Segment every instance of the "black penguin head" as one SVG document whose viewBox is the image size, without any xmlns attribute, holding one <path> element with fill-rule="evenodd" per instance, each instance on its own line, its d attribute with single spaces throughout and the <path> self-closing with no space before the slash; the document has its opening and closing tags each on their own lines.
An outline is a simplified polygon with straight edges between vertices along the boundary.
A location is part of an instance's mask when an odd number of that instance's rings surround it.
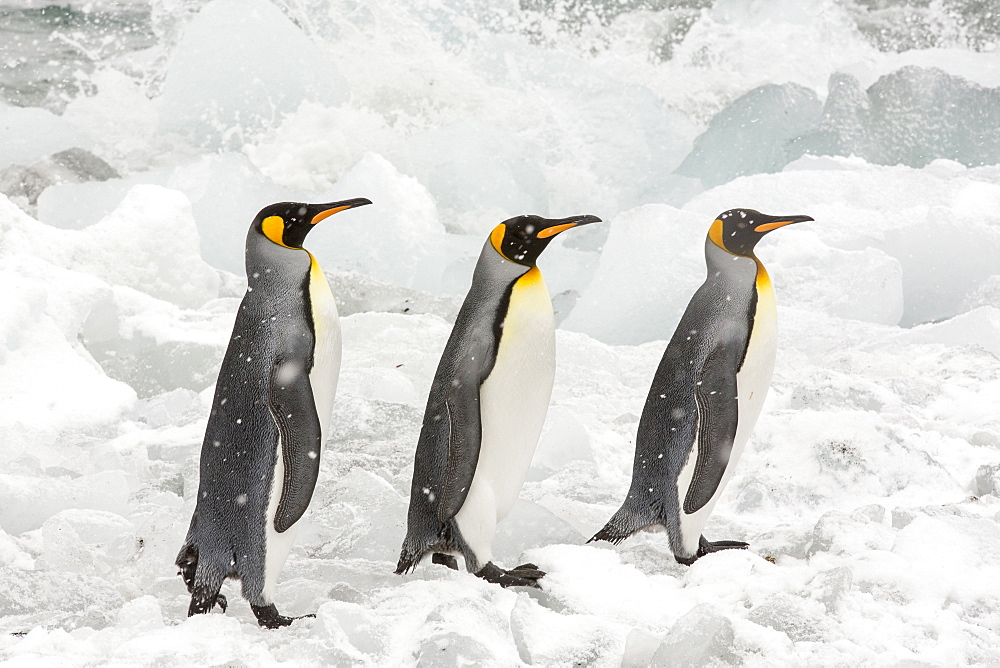
<svg viewBox="0 0 1000 668">
<path fill-rule="evenodd" d="M 300 250 L 305 238 L 314 225 L 329 216 L 344 210 L 372 203 L 367 198 L 357 198 L 343 201 L 321 204 L 311 204 L 287 202 L 273 204 L 263 208 L 257 215 L 252 224 L 252 228 L 277 245 Z"/>
<path fill-rule="evenodd" d="M 546 219 L 533 215 L 523 215 L 501 222 L 491 233 L 489 239 L 494 249 L 507 260 L 529 267 L 534 267 L 538 257 L 556 235 L 570 228 L 591 223 L 601 222 L 601 218 L 591 215 L 576 216 L 560 219 Z"/>
<path fill-rule="evenodd" d="M 751 257 L 758 241 L 768 232 L 790 224 L 815 220 L 808 216 L 775 216 L 767 215 L 751 209 L 731 209 L 719 215 L 713 223 L 709 231 L 709 239 L 719 247 L 732 254 Z"/>
</svg>

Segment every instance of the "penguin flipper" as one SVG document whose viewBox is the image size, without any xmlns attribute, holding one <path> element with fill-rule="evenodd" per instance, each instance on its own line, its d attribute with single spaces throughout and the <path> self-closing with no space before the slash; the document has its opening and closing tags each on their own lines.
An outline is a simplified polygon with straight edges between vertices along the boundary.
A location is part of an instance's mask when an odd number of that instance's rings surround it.
<svg viewBox="0 0 1000 668">
<path fill-rule="evenodd" d="M 736 435 L 739 417 L 737 379 L 732 370 L 737 368 L 739 360 L 737 346 L 718 346 L 710 352 L 703 366 L 695 390 L 698 418 L 696 445 L 698 450 L 694 473 L 683 504 L 684 512 L 690 514 L 696 512 L 710 501 L 718 488 L 728 465 Z"/>
<path fill-rule="evenodd" d="M 451 394 L 445 402 L 449 430 L 447 462 L 442 483 L 442 492 L 437 511 L 438 521 L 448 522 L 458 513 L 465 501 L 472 483 L 479 457 L 482 433 L 481 417 L 479 409 L 479 381 L 474 386 L 475 400 L 471 400 L 469 391 Z"/>
<path fill-rule="evenodd" d="M 322 433 L 309 376 L 298 364 L 284 363 L 279 358 L 272 370 L 269 397 L 269 407 L 279 431 L 284 471 L 279 502 L 274 521 L 274 529 L 280 533 L 285 531 L 299 520 L 309 505 L 319 474 Z"/>
</svg>

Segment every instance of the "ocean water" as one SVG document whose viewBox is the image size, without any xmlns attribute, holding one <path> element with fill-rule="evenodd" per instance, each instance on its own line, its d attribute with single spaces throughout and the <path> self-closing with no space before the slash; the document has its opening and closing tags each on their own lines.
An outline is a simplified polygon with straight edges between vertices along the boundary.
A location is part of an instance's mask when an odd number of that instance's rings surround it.
<svg viewBox="0 0 1000 668">
<path fill-rule="evenodd" d="M 18 0 L 0 5 L 0 655 L 8 664 L 525 665 L 990 665 L 1000 662 L 1000 190 L 1000 11 L 981 0 L 712 0 L 539 1 L 169 0 L 55 3 Z M 282 614 L 318 614 L 279 631 L 260 630 L 232 582 L 229 612 L 186 619 L 187 595 L 173 565 L 195 503 L 198 455 L 218 368 L 245 285 L 243 262 L 246 227 L 260 207 L 276 201 L 329 201 L 356 197 L 374 204 L 324 221 L 306 243 L 329 276 L 343 318 L 344 362 L 318 489 L 275 593 Z M 548 572 L 541 592 L 510 591 L 427 563 L 406 577 L 392 574 L 403 536 L 414 448 L 431 379 L 485 237 L 498 222 L 523 212 L 555 217 L 591 213 L 606 221 L 561 235 L 540 258 L 557 319 L 557 374 L 547 421 L 518 504 L 498 529 L 494 552 L 503 566 L 532 561 Z M 737 206 L 816 219 L 769 235 L 757 248 L 775 286 L 779 318 L 778 356 L 770 396 L 740 464 L 705 530 L 708 538 L 747 540 L 751 550 L 710 555 L 689 568 L 675 564 L 663 533 L 638 534 L 618 546 L 585 544 L 619 506 L 629 485 L 638 416 L 667 339 L 704 274 L 704 235 L 716 214 Z"/>
</svg>

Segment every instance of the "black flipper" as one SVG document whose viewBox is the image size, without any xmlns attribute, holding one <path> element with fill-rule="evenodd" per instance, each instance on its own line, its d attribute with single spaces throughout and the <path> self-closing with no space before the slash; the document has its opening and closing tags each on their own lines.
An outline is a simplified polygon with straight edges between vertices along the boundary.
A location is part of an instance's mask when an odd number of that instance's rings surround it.
<svg viewBox="0 0 1000 668">
<path fill-rule="evenodd" d="M 265 628 L 274 629 L 289 626 L 294 621 L 298 619 L 308 618 L 317 616 L 314 614 L 309 614 L 296 617 L 292 617 L 284 616 L 279 614 L 275 605 L 272 604 L 263 606 L 251 605 L 252 610 L 257 619 L 260 626 Z"/>
<path fill-rule="evenodd" d="M 740 541 L 724 540 L 712 542 L 708 541 L 702 534 L 699 539 L 699 547 L 694 557 L 687 558 L 681 557 L 675 555 L 675 560 L 681 564 L 690 566 L 698 559 L 710 553 L 716 552 L 728 549 L 748 549 L 750 544 Z"/>
<path fill-rule="evenodd" d="M 472 483 L 478 461 L 481 445 L 482 431 L 479 398 L 479 388 L 483 380 L 483 377 L 471 377 L 455 386 L 456 391 L 450 393 L 445 402 L 449 431 L 447 463 L 442 483 L 441 496 L 437 509 L 437 519 L 445 523 L 456 515 L 464 503 Z M 470 383 L 470 387 L 462 389 L 465 382 Z"/>
<path fill-rule="evenodd" d="M 690 514 L 696 512 L 708 503 L 718 488 L 728 465 L 736 434 L 739 416 L 738 409 L 736 370 L 743 352 L 742 348 L 731 345 L 715 347 L 709 354 L 703 366 L 695 392 L 698 416 L 697 448 L 698 454 L 692 479 L 683 504 L 683 512 Z"/>
<path fill-rule="evenodd" d="M 269 398 L 269 406 L 280 433 L 284 470 L 280 499 L 275 516 L 274 527 L 277 532 L 284 532 L 299 520 L 309 505 L 319 474 L 321 442 L 321 427 L 307 369 L 295 361 L 284 361 L 279 359 L 272 369 Z"/>
<path fill-rule="evenodd" d="M 493 562 L 489 562 L 474 575 L 492 583 L 498 584 L 502 587 L 523 586 L 541 589 L 538 580 L 544 577 L 545 573 L 537 568 L 534 564 L 528 563 L 509 570 L 505 570 L 497 566 Z"/>
</svg>

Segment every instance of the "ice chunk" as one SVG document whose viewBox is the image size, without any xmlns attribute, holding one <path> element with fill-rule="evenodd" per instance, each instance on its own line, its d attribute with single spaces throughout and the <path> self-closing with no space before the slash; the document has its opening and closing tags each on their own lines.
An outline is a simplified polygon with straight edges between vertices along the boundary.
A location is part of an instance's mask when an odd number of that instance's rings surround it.
<svg viewBox="0 0 1000 668">
<path fill-rule="evenodd" d="M 354 271 L 325 272 L 336 299 L 338 311 L 342 317 L 362 312 L 374 312 L 416 314 L 433 314 L 450 322 L 454 321 L 462 302 L 458 296 L 437 295 L 403 287 L 382 281 L 371 276 Z"/>
<path fill-rule="evenodd" d="M 511 613 L 510 626 L 521 660 L 529 664 L 547 665 L 552 664 L 603 664 L 622 656 L 626 640 L 627 628 L 596 616 L 584 615 L 560 614 L 539 605 L 526 594 L 519 594 Z"/>
<path fill-rule="evenodd" d="M 711 604 L 700 604 L 691 609 L 674 624 L 652 657 L 652 665 L 665 666 L 701 666 L 721 664 L 734 664 L 739 660 L 734 651 L 734 643 L 735 635 L 733 625 L 729 618 L 721 614 Z"/>
<path fill-rule="evenodd" d="M 789 143 L 798 136 L 814 129 L 819 122 L 822 106 L 814 92 L 798 84 L 789 83 L 784 85 L 769 84 L 755 88 L 737 99 L 713 118 L 707 130 L 695 140 L 693 149 L 676 170 L 678 174 L 700 179 L 706 187 L 722 184 L 739 176 L 763 172 L 777 172 L 797 154 L 789 148 Z"/>
<path fill-rule="evenodd" d="M 4 618 L 5 630 L 22 632 L 37 624 L 57 626 L 67 630 L 82 627 L 100 629 L 116 622 L 124 600 L 113 583 L 105 578 L 66 571 L 37 570 L 31 571 L 21 571 L 0 562 L 0 618 Z M 11 628 L 10 624 L 15 621 L 17 617 L 25 617 L 28 628 Z"/>
<path fill-rule="evenodd" d="M 441 214 L 447 220 L 456 218 L 459 214 L 483 210 L 494 214 L 494 225 L 507 217 L 502 212 L 548 215 L 548 186 L 543 169 L 545 158 L 540 149 L 502 128 L 473 120 L 463 120 L 447 126 L 432 129 L 412 137 L 402 149 L 397 163 L 401 170 L 415 176 L 431 193 L 441 208 Z M 493 226 L 473 231 L 485 236 Z"/>
<path fill-rule="evenodd" d="M 833 630 L 831 624 L 826 618 L 824 609 L 818 603 L 783 593 L 773 595 L 749 612 L 748 619 L 755 623 L 784 633 L 794 642 L 809 641 L 813 642 L 828 641 Z"/>
<path fill-rule="evenodd" d="M 201 259 L 197 251 L 199 240 L 189 201 L 182 193 L 156 186 L 135 186 L 127 195 L 119 207 L 102 221 L 79 232 L 68 259 L 73 268 L 101 278 L 114 285 L 127 286 L 181 306 L 200 306 L 218 295 L 219 274 Z"/>
<path fill-rule="evenodd" d="M 447 667 L 463 665 L 481 665 L 495 662 L 498 658 L 486 646 L 473 636 L 453 632 L 438 633 L 422 641 L 417 650 L 415 658 L 417 666 L 432 668 L 438 666 Z"/>
<path fill-rule="evenodd" d="M 830 511 L 824 514 L 815 525 L 812 542 L 806 553 L 810 556 L 826 552 L 848 555 L 872 549 L 890 549 L 892 542 L 893 531 L 882 522 L 886 510 L 880 506 L 862 508 L 850 514 L 837 511 Z M 880 516 L 873 517 L 872 512 L 875 508 L 881 511 Z"/>
<path fill-rule="evenodd" d="M 175 306 L 123 288 L 117 288 L 104 298 L 96 302 L 80 330 L 80 341 L 110 377 L 129 384 L 140 398 L 149 398 L 161 393 L 181 388 L 200 392 L 213 383 L 218 372 L 238 305 L 238 300 L 228 299 L 211 302 L 203 310 L 182 310 Z"/>
<path fill-rule="evenodd" d="M 523 552 L 532 548 L 558 544 L 566 544 L 579 545 L 585 543 L 587 538 L 549 510 L 539 505 L 520 498 L 505 519 L 498 524 L 494 544 L 496 559 L 510 569 L 521 562 Z"/>
<path fill-rule="evenodd" d="M 304 99 L 334 105 L 346 99 L 346 85 L 336 66 L 309 37 L 273 4 L 264 0 L 215 0 L 205 5 L 188 25 L 173 53 L 160 99 L 160 132 L 178 133 L 202 147 L 239 149 L 250 135 L 281 120 L 281 115 L 293 111 Z"/>
<path fill-rule="evenodd" d="M 984 306 L 942 322 L 915 327 L 899 335 L 898 340 L 910 343 L 942 343 L 950 346 L 975 345 L 1000 357 L 1000 308 L 992 306 Z"/>
<path fill-rule="evenodd" d="M 539 440 L 532 463 L 532 467 L 550 471 L 557 471 L 571 461 L 593 461 L 594 454 L 590 445 L 590 437 L 584 425 L 570 412 L 559 407 L 553 407 L 548 414 L 545 430 Z"/>
<path fill-rule="evenodd" d="M 0 144 L 5 148 L 0 156 L 0 169 L 13 165 L 31 165 L 48 155 L 76 147 L 89 150 L 93 148 L 94 142 L 88 135 L 62 118 L 43 109 L 35 107 L 28 108 L 0 106 Z"/>
<path fill-rule="evenodd" d="M 938 69 L 908 66 L 880 78 L 868 91 L 871 108 L 872 161 L 882 164 L 902 164 L 922 168 L 936 158 L 949 158 L 970 166 L 1000 163 L 1000 88 L 986 88 Z"/>
<path fill-rule="evenodd" d="M 977 470 L 974 483 L 974 494 L 981 495 L 991 494 L 996 496 L 1000 496 L 1000 464 L 990 464 L 980 466 Z"/>
<path fill-rule="evenodd" d="M 125 515 L 129 492 L 127 477 L 123 471 L 117 470 L 70 478 L 56 475 L 34 476 L 11 474 L 0 474 L 0 526 L 6 532 L 16 535 L 42 526 L 48 518 L 65 509 L 89 509 Z"/>
<path fill-rule="evenodd" d="M 323 222 L 308 238 L 308 247 L 326 268 L 358 271 L 389 283 L 431 292 L 440 292 L 449 267 L 463 259 L 474 262 L 485 239 L 447 235 L 437 216 L 435 204 L 427 190 L 414 178 L 402 174 L 382 156 L 369 152 L 332 188 L 321 196 L 324 202 L 363 196 L 372 199 L 373 205 L 340 214 Z M 472 268 L 470 264 L 467 276 L 455 285 L 447 285 L 449 292 L 466 292 Z"/>
<path fill-rule="evenodd" d="M 627 636 L 624 652 L 621 663 L 622 668 L 641 668 L 652 665 L 652 661 L 654 654 L 661 643 L 662 639 L 638 628 L 634 628 Z"/>
<path fill-rule="evenodd" d="M 28 205 L 24 209 L 32 214 L 42 192 L 51 185 L 67 182 L 103 181 L 120 176 L 116 170 L 99 157 L 81 148 L 73 148 L 56 153 L 41 160 L 28 167 L 12 166 L 0 171 L 0 191 L 17 201 L 22 200 Z"/>
<path fill-rule="evenodd" d="M 823 603 L 828 613 L 836 613 L 838 603 L 851 588 L 853 581 L 853 574 L 850 568 L 842 566 L 821 573 L 814 578 L 809 587 L 816 599 Z"/>
<path fill-rule="evenodd" d="M 138 550 L 137 538 L 130 522 L 121 516 L 111 512 L 96 510 L 67 509 L 59 512 L 45 521 L 41 528 L 42 538 L 42 552 L 39 559 L 39 566 L 50 570 L 100 576 L 108 578 L 119 568 L 136 557 Z"/>
<path fill-rule="evenodd" d="M 684 309 L 705 276 L 704 242 L 711 220 L 664 205 L 647 205 L 618 216 L 611 228 L 594 277 L 563 324 L 563 328 L 584 333 L 611 344 L 635 344 L 653 340 L 669 340 Z"/>
<path fill-rule="evenodd" d="M 806 229 L 797 229 L 774 240 L 775 249 L 757 247 L 757 255 L 763 259 L 773 280 L 780 304 L 807 310 L 821 311 L 837 317 L 891 325 L 898 324 L 904 312 L 903 271 L 898 260 L 875 248 L 853 251 L 840 250 L 827 246 L 814 231 Z"/>
<path fill-rule="evenodd" d="M 816 155 L 868 156 L 872 153 L 870 130 L 870 104 L 866 93 L 855 76 L 845 73 L 835 73 L 830 76 L 828 84 L 828 94 L 817 129 L 796 139 L 789 156 L 794 157 L 804 153 Z"/>
</svg>

